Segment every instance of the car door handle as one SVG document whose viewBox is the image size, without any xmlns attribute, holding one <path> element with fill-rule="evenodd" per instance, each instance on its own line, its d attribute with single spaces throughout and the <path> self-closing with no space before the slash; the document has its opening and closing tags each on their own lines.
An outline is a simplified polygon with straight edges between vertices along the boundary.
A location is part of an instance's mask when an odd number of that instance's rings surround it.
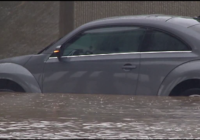
<svg viewBox="0 0 200 140">
<path fill-rule="evenodd" d="M 126 64 L 122 66 L 122 69 L 125 71 L 129 71 L 136 68 L 136 65 L 128 64 Z"/>
</svg>

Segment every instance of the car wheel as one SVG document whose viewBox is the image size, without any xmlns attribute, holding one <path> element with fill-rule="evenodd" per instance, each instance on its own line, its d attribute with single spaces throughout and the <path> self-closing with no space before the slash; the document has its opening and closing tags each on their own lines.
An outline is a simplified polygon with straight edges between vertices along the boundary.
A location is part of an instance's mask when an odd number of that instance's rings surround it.
<svg viewBox="0 0 200 140">
<path fill-rule="evenodd" d="M 2 81 L 4 82 L 0 82 L 0 92 L 25 92 L 23 88 L 16 83 L 15 83 L 11 81 Z"/>
<path fill-rule="evenodd" d="M 196 97 L 200 97 L 200 88 L 195 88 L 191 89 L 188 89 L 182 92 L 181 95 L 182 96 Z"/>
<path fill-rule="evenodd" d="M 14 90 L 8 89 L 0 89 L 0 92 L 16 92 Z"/>
</svg>

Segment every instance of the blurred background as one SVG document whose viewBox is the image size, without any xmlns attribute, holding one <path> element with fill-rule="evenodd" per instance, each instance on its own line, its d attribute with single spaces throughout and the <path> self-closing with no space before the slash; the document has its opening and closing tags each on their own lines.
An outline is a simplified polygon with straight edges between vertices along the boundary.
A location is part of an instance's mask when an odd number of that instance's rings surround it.
<svg viewBox="0 0 200 140">
<path fill-rule="evenodd" d="M 98 19 L 107 17 L 116 16 L 130 15 L 147 14 L 167 14 L 171 15 L 192 16 L 200 16 L 200 1 L 97 1 L 56 1 L 52 2 L 48 1 L 40 1 L 36 2 L 30 1 L 1 1 L 0 4 L 0 58 L 10 57 L 29 54 L 36 53 L 49 44 L 55 40 L 63 36 L 79 26 L 87 22 Z"/>
</svg>

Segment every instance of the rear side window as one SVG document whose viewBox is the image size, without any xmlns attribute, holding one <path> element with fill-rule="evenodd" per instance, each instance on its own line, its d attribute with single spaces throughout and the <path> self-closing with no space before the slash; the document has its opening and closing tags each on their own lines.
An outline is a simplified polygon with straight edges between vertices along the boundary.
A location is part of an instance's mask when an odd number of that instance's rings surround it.
<svg viewBox="0 0 200 140">
<path fill-rule="evenodd" d="M 147 41 L 148 40 L 146 44 L 147 45 L 144 45 L 143 51 L 147 52 L 152 51 L 185 51 L 192 50 L 189 47 L 178 39 L 168 34 L 158 31 L 153 30 L 155 31 L 151 31 L 148 33 L 148 37 Z"/>
</svg>

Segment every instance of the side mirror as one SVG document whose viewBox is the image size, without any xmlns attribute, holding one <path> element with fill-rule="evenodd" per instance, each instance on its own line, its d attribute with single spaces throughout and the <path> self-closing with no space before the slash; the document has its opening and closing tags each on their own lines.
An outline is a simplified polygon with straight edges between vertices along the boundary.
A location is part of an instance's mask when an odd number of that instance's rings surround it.
<svg viewBox="0 0 200 140">
<path fill-rule="evenodd" d="M 61 53 L 62 55 L 61 48 L 61 44 L 59 47 L 58 45 L 54 51 L 54 55 L 55 54 L 59 61 L 61 61 Z"/>
</svg>

